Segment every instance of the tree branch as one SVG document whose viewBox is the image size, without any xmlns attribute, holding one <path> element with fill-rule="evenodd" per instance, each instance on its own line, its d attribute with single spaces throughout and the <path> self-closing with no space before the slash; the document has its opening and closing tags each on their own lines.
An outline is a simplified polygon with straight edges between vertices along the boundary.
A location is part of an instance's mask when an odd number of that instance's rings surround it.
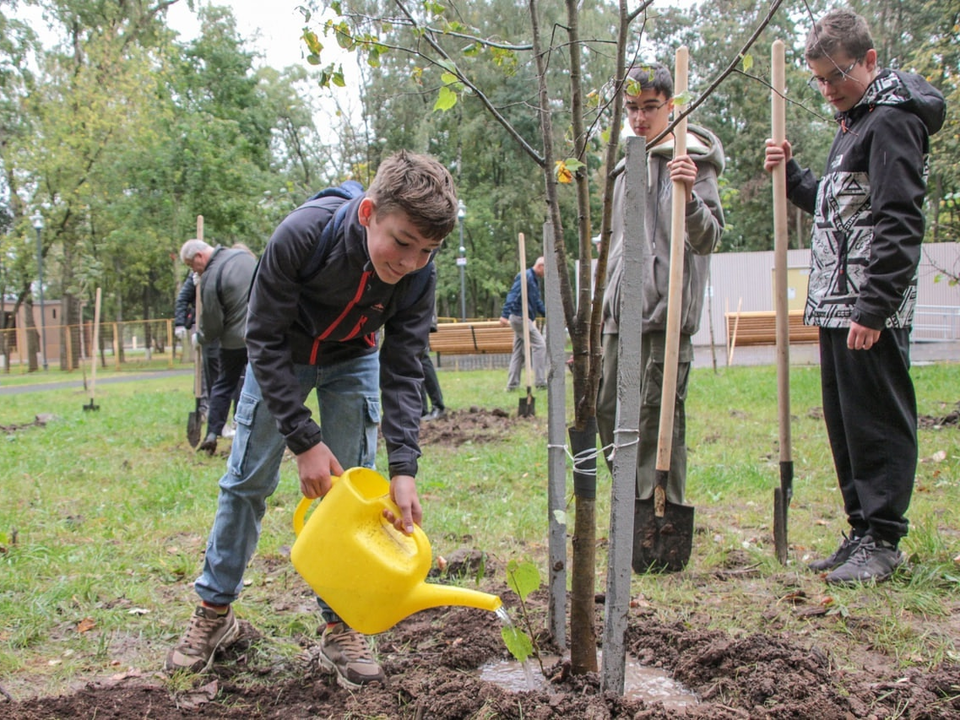
<svg viewBox="0 0 960 720">
<path fill-rule="evenodd" d="M 402 0 L 395 0 L 396 4 L 407 17 L 409 22 L 416 28 L 424 31 L 422 36 L 435 52 L 452 66 L 458 79 L 475 94 L 483 106 L 519 145 L 527 155 L 542 168 L 545 167 L 545 161 L 542 155 L 535 150 L 497 109 L 482 91 L 467 78 L 456 64 L 434 38 L 434 33 L 419 25 L 416 20 L 403 4 Z M 429 58 L 417 52 L 428 61 L 434 62 Z"/>
</svg>

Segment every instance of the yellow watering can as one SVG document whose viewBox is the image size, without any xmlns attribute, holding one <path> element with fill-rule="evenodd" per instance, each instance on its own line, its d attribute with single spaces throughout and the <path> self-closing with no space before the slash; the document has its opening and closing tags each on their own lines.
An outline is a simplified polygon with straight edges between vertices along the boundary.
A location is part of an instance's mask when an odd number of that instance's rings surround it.
<svg viewBox="0 0 960 720">
<path fill-rule="evenodd" d="M 352 628 L 364 634 L 375 634 L 387 630 L 406 617 L 427 608 L 450 605 L 468 606 L 494 612 L 502 605 L 500 597 L 467 589 L 425 583 L 432 561 L 431 546 L 423 530 L 417 526 L 410 537 L 396 530 L 381 514 L 386 507 L 399 517 L 401 511 L 389 498 L 389 482 L 375 471 L 365 468 L 352 468 L 334 479 L 333 486 L 304 524 L 304 518 L 313 500 L 303 497 L 294 513 L 293 524 L 297 538 L 291 550 L 291 559 L 295 568 L 317 594 Z"/>
</svg>

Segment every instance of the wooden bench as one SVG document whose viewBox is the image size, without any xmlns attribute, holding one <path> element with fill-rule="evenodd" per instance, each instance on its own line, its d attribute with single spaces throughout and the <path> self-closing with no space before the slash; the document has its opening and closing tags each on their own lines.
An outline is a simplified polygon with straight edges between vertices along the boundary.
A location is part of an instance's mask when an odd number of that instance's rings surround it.
<svg viewBox="0 0 960 720">
<path fill-rule="evenodd" d="M 514 334 L 510 325 L 503 326 L 497 321 L 469 321 L 465 322 L 439 323 L 436 332 L 430 334 L 430 350 L 438 354 L 438 360 L 441 355 L 468 355 L 498 353 L 509 353 L 513 351 Z"/>
<path fill-rule="evenodd" d="M 748 312 L 726 312 L 727 348 L 754 345 L 776 345 L 776 313 L 772 311 L 750 311 Z M 817 343 L 819 338 L 819 327 L 803 325 L 803 310 L 794 310 L 789 312 L 789 343 Z"/>
</svg>

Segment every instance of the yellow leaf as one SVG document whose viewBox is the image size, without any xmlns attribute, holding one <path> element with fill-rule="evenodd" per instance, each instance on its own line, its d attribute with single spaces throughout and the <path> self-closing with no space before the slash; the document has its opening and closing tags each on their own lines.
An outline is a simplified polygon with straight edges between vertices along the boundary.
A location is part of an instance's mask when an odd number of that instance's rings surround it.
<svg viewBox="0 0 960 720">
<path fill-rule="evenodd" d="M 78 633 L 85 633 L 91 630 L 96 626 L 96 622 L 91 618 L 85 618 L 79 622 L 76 629 Z"/>
</svg>

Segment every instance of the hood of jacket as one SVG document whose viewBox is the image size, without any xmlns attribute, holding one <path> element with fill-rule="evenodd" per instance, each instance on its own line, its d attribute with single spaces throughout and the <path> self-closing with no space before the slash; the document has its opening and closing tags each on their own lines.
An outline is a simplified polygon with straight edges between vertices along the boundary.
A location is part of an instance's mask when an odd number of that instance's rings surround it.
<svg viewBox="0 0 960 720">
<path fill-rule="evenodd" d="M 706 128 L 690 123 L 688 127 L 687 140 L 687 154 L 698 163 L 706 162 L 715 166 L 717 175 L 721 175 L 725 167 L 725 161 L 723 155 L 722 146 L 716 135 Z M 672 160 L 674 151 L 675 138 L 671 137 L 650 149 L 648 154 L 652 157 L 662 156 Z"/>
<path fill-rule="evenodd" d="M 841 122 L 848 117 L 854 121 L 878 105 L 896 106 L 917 116 L 925 125 L 929 134 L 933 135 L 941 129 L 945 121 L 946 107 L 943 95 L 922 76 L 897 70 L 886 69 L 879 72 L 858 103 L 847 112 L 837 114 L 836 119 Z"/>
</svg>

